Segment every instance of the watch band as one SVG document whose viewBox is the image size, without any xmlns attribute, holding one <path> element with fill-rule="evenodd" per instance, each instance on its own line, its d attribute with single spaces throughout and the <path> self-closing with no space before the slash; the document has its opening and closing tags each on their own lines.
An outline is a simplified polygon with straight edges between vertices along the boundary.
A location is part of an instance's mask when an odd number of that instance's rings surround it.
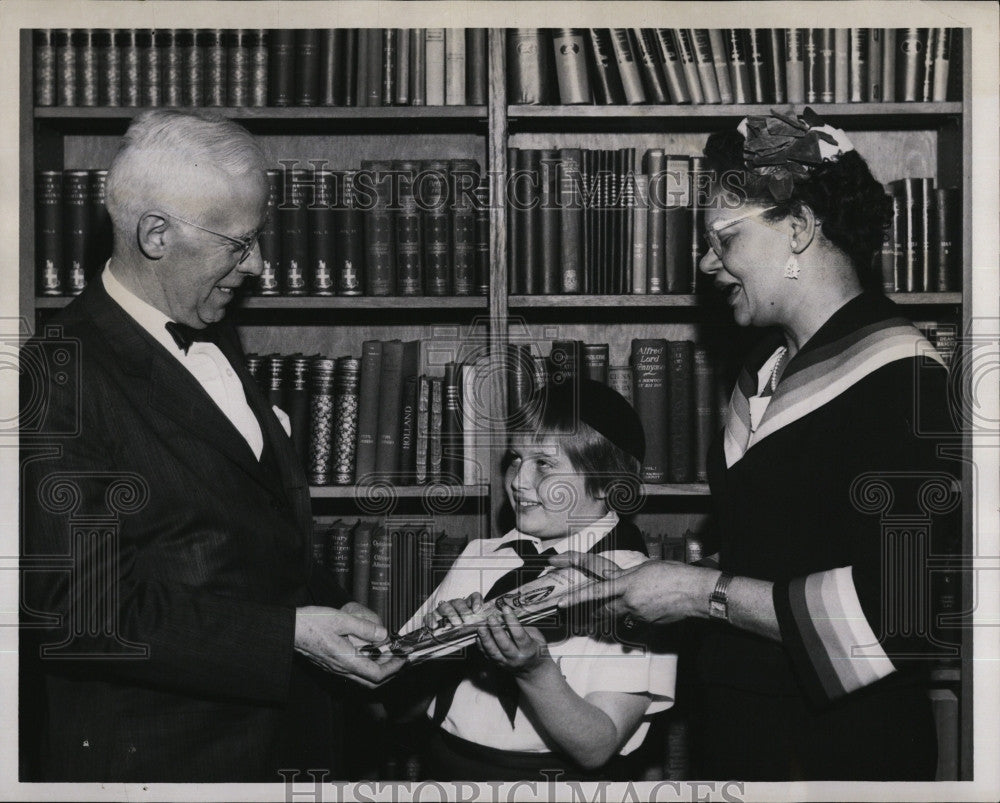
<svg viewBox="0 0 1000 803">
<path fill-rule="evenodd" d="M 720 576 L 713 591 L 710 596 L 709 601 L 710 605 L 709 610 L 710 617 L 729 621 L 728 604 L 728 587 L 733 578 L 733 575 L 723 572 Z"/>
</svg>

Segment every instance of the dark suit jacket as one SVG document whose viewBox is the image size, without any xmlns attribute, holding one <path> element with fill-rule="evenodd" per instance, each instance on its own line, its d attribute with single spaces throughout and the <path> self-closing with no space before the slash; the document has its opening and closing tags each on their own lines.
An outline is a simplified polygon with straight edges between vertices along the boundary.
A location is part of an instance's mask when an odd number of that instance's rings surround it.
<svg viewBox="0 0 1000 803">
<path fill-rule="evenodd" d="M 109 297 L 99 279 L 51 322 L 62 327 L 62 336 L 29 343 L 21 353 L 24 364 L 44 367 L 24 372 L 23 397 L 38 402 L 22 429 L 22 586 L 24 641 L 22 720 L 27 728 L 41 721 L 37 760 L 39 779 L 55 781 L 279 781 L 278 768 L 332 767 L 334 721 L 327 686 L 337 684 L 305 663 L 293 650 L 295 607 L 307 604 L 342 605 L 348 598 L 328 573 L 312 565 L 309 487 L 286 434 L 247 370 L 234 329 L 222 326 L 219 344 L 239 376 L 266 439 L 261 461 L 193 377 Z"/>
</svg>

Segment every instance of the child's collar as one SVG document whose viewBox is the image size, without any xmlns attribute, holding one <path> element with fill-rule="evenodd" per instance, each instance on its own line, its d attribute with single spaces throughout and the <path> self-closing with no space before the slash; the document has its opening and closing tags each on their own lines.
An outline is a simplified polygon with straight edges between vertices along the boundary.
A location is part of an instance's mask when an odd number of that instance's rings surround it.
<svg viewBox="0 0 1000 803">
<path fill-rule="evenodd" d="M 504 542 L 522 539 L 532 541 L 540 551 L 554 550 L 558 555 L 570 550 L 582 552 L 587 552 L 610 532 L 619 523 L 619 518 L 616 512 L 612 510 L 600 519 L 562 538 L 554 538 L 542 539 L 522 533 L 515 528 L 508 532 L 503 538 Z"/>
</svg>

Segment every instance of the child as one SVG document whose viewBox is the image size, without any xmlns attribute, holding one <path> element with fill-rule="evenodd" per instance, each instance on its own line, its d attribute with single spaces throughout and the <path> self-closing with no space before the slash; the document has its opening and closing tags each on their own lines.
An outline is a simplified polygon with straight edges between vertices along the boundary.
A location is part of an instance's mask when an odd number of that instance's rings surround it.
<svg viewBox="0 0 1000 803">
<path fill-rule="evenodd" d="M 442 679 L 429 714 L 435 727 L 425 754 L 427 777 L 442 780 L 546 780 L 540 770 L 558 770 L 560 780 L 600 778 L 610 759 L 634 751 L 644 740 L 651 715 L 672 705 L 677 657 L 628 646 L 594 632 L 566 634 L 560 627 L 546 635 L 538 628 L 521 624 L 508 612 L 501 618 L 493 615 L 478 636 L 481 653 L 432 662 L 421 667 Z M 504 483 L 517 526 L 501 538 L 475 540 L 468 545 L 437 589 L 402 630 L 403 634 L 443 615 L 457 625 L 481 607 L 484 598 L 491 599 L 551 569 L 544 554 L 571 550 L 599 553 L 626 569 L 646 558 L 643 539 L 633 524 L 620 519 L 612 506 L 635 486 L 644 450 L 644 435 L 638 416 L 625 399 L 602 383 L 581 381 L 577 395 L 552 385 L 524 426 L 512 434 Z"/>
</svg>

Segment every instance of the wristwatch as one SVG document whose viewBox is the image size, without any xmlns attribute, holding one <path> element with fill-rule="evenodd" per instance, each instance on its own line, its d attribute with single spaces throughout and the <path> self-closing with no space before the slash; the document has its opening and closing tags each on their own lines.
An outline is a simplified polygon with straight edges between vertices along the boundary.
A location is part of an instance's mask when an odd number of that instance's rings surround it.
<svg viewBox="0 0 1000 803">
<path fill-rule="evenodd" d="M 710 617 L 723 620 L 729 622 L 728 603 L 728 587 L 734 576 L 723 572 L 720 576 L 712 593 L 709 600 L 710 604 L 709 611 Z"/>
</svg>

